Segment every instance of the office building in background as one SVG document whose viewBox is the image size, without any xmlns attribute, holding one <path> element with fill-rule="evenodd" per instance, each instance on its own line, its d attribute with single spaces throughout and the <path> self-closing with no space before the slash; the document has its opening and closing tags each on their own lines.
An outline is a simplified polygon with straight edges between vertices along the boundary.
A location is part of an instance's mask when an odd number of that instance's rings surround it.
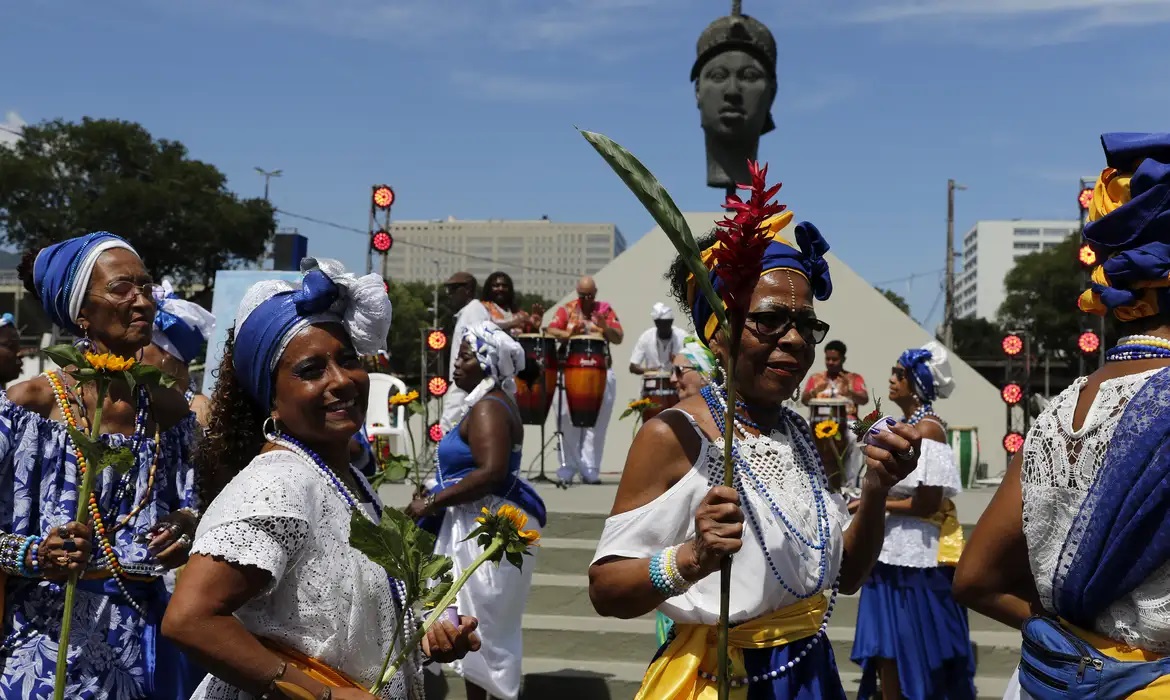
<svg viewBox="0 0 1170 700">
<path fill-rule="evenodd" d="M 387 276 L 392 280 L 433 282 L 443 280 L 456 271 L 468 271 L 482 283 L 490 273 L 500 270 L 510 274 L 518 292 L 539 294 L 548 299 L 558 299 L 573 289 L 579 275 L 596 273 L 626 249 L 626 242 L 615 224 L 591 223 L 560 223 L 547 220 L 459 220 L 449 216 L 446 220 L 392 222 L 390 230 L 394 240 L 386 265 Z"/>
<path fill-rule="evenodd" d="M 1017 258 L 1055 246 L 1079 231 L 1079 222 L 1072 220 L 992 220 L 978 222 L 962 237 L 960 261 L 956 263 L 955 302 L 955 318 L 980 318 L 995 320 L 999 308 L 1005 298 L 1004 280 Z"/>
</svg>

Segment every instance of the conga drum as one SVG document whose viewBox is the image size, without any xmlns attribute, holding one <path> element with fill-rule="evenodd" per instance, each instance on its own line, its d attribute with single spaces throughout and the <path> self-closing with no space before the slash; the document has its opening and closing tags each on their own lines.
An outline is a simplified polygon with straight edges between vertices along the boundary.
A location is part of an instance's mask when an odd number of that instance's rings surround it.
<svg viewBox="0 0 1170 700">
<path fill-rule="evenodd" d="M 554 396 L 559 365 L 554 337 L 541 334 L 520 334 L 517 339 L 525 353 L 525 369 L 516 376 L 516 401 L 523 424 L 532 425 L 543 425 L 548 415 Z"/>
<path fill-rule="evenodd" d="M 978 479 L 985 477 L 985 465 L 980 463 L 980 456 L 978 428 L 973 426 L 949 426 L 947 430 L 949 442 L 952 448 L 953 454 L 957 461 L 961 477 L 961 483 L 964 488 L 973 487 Z"/>
<path fill-rule="evenodd" d="M 848 399 L 837 397 L 834 398 L 815 398 L 810 400 L 810 427 L 814 437 L 814 442 L 824 464 L 826 475 L 833 491 L 840 491 L 846 481 L 847 453 L 851 446 L 846 433 L 849 429 L 848 414 Z M 826 421 L 834 421 L 837 425 L 837 435 L 830 437 L 818 437 L 816 430 L 817 426 Z"/>
<path fill-rule="evenodd" d="M 648 421 L 662 411 L 672 407 L 680 401 L 677 390 L 671 385 L 671 372 L 647 371 L 643 376 L 642 398 L 647 398 L 654 402 L 654 406 L 645 410 L 642 415 L 644 421 Z"/>
<path fill-rule="evenodd" d="M 566 342 L 563 372 L 565 395 L 572 424 L 577 427 L 591 427 L 595 425 L 601 409 L 606 383 L 608 352 L 608 344 L 602 336 L 585 335 L 573 337 Z"/>
</svg>

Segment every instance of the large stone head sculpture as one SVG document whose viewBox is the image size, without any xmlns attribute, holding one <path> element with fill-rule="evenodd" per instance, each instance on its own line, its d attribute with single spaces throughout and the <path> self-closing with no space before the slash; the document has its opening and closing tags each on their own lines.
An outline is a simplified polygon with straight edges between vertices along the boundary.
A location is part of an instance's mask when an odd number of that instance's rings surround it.
<svg viewBox="0 0 1170 700">
<path fill-rule="evenodd" d="M 740 1 L 734 1 L 731 15 L 714 20 L 702 33 L 697 44 L 697 56 L 691 72 L 706 143 L 708 186 L 725 189 L 750 180 L 746 161 L 757 158 L 759 137 L 775 128 L 770 112 L 777 90 L 777 50 L 774 36 L 760 21 L 739 12 Z"/>
</svg>

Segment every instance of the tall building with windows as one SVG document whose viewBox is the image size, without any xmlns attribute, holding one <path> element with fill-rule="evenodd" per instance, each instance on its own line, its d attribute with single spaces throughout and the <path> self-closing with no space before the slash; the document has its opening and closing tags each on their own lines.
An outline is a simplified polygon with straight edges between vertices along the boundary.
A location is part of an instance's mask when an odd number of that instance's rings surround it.
<svg viewBox="0 0 1170 700">
<path fill-rule="evenodd" d="M 994 320 L 1005 295 L 1004 280 L 1017 258 L 1055 246 L 1079 230 L 1079 222 L 1074 220 L 993 220 L 978 222 L 963 236 L 960 261 L 956 263 L 955 302 L 955 314 L 958 319 L 976 317 Z"/>
<path fill-rule="evenodd" d="M 580 275 L 596 273 L 626 249 L 626 240 L 614 224 L 592 223 L 561 223 L 548 220 L 460 220 L 450 217 L 444 220 L 392 222 L 390 231 L 395 241 L 386 262 L 386 272 L 389 279 L 404 281 L 443 281 L 456 271 L 468 271 L 481 283 L 494 271 L 501 270 L 512 276 L 517 291 L 540 294 L 548 299 L 558 299 L 572 290 Z"/>
</svg>

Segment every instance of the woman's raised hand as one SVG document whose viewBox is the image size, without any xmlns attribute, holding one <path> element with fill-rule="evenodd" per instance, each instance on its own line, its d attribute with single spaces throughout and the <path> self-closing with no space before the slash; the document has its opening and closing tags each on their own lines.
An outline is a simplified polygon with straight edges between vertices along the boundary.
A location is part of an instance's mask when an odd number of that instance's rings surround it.
<svg viewBox="0 0 1170 700">
<path fill-rule="evenodd" d="M 866 480 L 874 487 L 887 491 L 916 469 L 921 451 L 922 435 L 915 426 L 905 423 L 895 423 L 889 427 L 888 431 L 880 430 L 875 433 L 872 429 L 868 436 L 870 444 L 863 446 L 867 465 Z"/>
<path fill-rule="evenodd" d="M 700 504 L 695 515 L 695 537 L 678 551 L 678 563 L 683 577 L 690 581 L 697 581 L 718 570 L 723 559 L 739 551 L 742 546 L 744 516 L 739 504 L 739 493 L 733 488 L 720 485 L 711 488 Z"/>
</svg>

